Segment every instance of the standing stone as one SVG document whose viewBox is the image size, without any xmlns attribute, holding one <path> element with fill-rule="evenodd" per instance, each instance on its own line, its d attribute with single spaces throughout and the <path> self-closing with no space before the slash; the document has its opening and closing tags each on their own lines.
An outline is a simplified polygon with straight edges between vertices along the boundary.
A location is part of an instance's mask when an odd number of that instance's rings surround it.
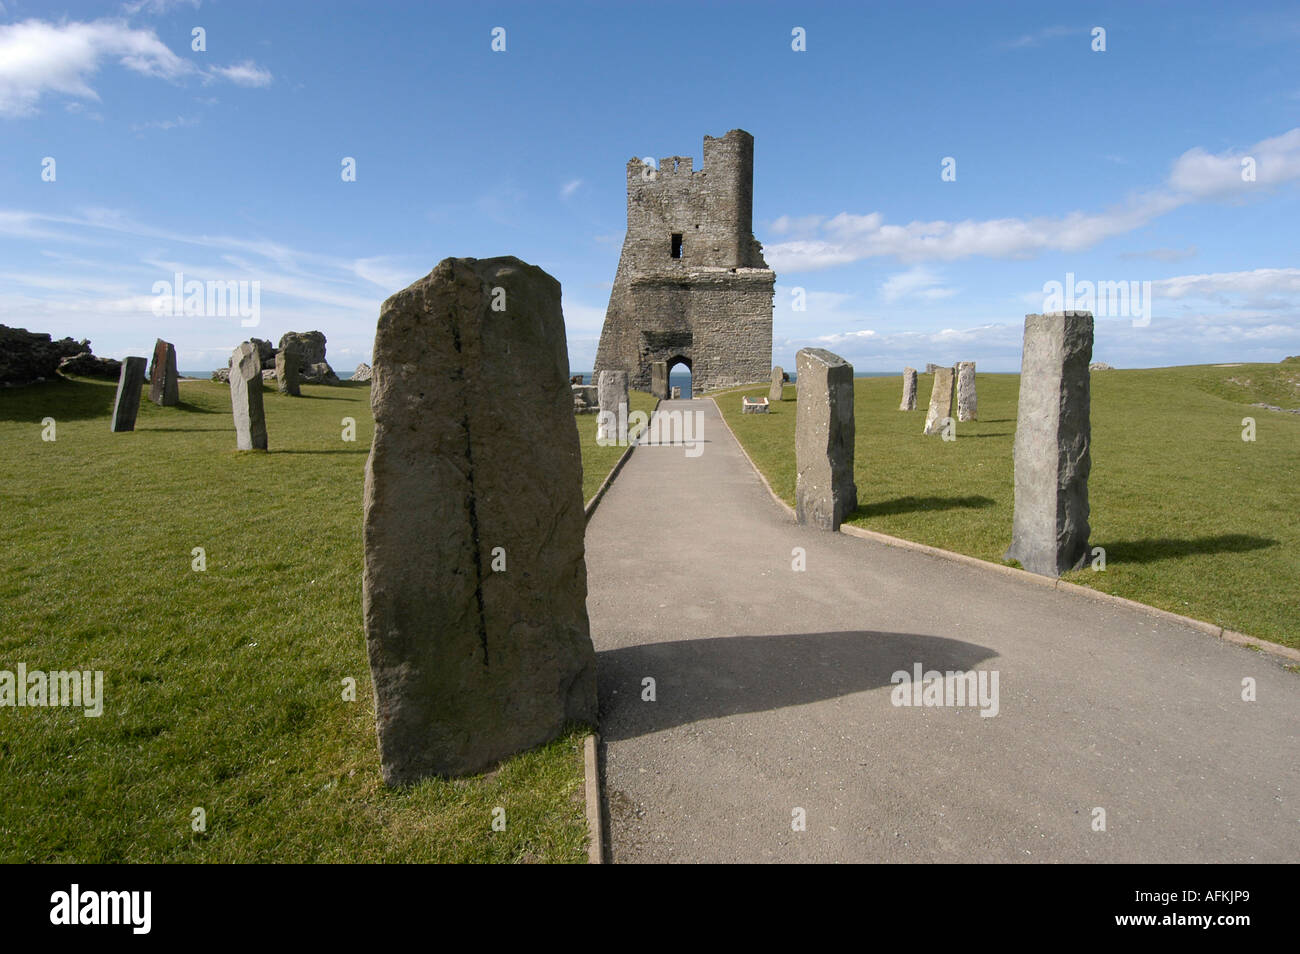
<svg viewBox="0 0 1300 954">
<path fill-rule="evenodd" d="M 939 371 L 939 366 L 933 363 L 927 363 L 925 373 L 930 374 L 934 374 L 938 369 Z"/>
<path fill-rule="evenodd" d="M 977 403 L 975 373 L 975 361 L 963 361 L 956 364 L 957 380 L 956 384 L 957 418 L 959 422 L 972 421 L 977 420 Z"/>
<path fill-rule="evenodd" d="M 598 390 L 599 412 L 597 426 L 597 441 L 605 446 L 616 444 L 621 446 L 627 442 L 628 394 L 628 372 L 624 370 L 605 370 L 598 373 Z"/>
<path fill-rule="evenodd" d="M 233 351 L 229 380 L 238 450 L 267 449 L 268 445 L 262 390 L 262 371 L 257 346 L 249 342 L 245 342 Z"/>
<path fill-rule="evenodd" d="M 924 428 L 924 435 L 933 435 L 942 431 L 945 419 L 950 418 L 954 392 L 953 368 L 936 368 L 934 372 L 934 380 Z"/>
<path fill-rule="evenodd" d="M 681 386 L 673 386 L 671 390 L 671 398 L 675 400 L 681 398 Z"/>
<path fill-rule="evenodd" d="M 157 338 L 150 373 L 150 390 L 149 397 L 152 402 L 160 406 L 175 406 L 179 404 L 179 396 L 175 349 L 173 345 Z"/>
<path fill-rule="evenodd" d="M 147 360 L 143 357 L 130 356 L 126 358 L 122 363 L 110 428 L 112 432 L 133 431 L 139 407 Z"/>
<path fill-rule="evenodd" d="M 781 366 L 774 366 L 771 375 L 770 386 L 768 398 L 770 402 L 782 401 L 783 397 L 785 374 Z"/>
<path fill-rule="evenodd" d="M 916 406 L 917 382 L 917 370 L 906 366 L 903 373 L 903 394 L 899 409 L 903 411 L 915 410 Z"/>
<path fill-rule="evenodd" d="M 796 356 L 796 458 L 797 462 L 796 517 L 799 524 L 810 524 L 821 529 L 834 531 L 857 508 L 857 494 L 853 471 L 855 440 L 853 366 L 842 358 L 825 349 L 801 349 Z"/>
<path fill-rule="evenodd" d="M 1095 326 L 1090 312 L 1076 311 L 1026 316 L 1014 458 L 1015 495 L 1012 542 L 1004 558 L 1017 560 L 1029 572 L 1055 577 L 1064 572 L 1082 567 L 1088 558 L 1089 506 L 1087 483 L 1090 471 L 1090 364 Z"/>
<path fill-rule="evenodd" d="M 383 777 L 392 786 L 434 775 L 459 775 L 483 771 L 511 754 L 555 738 L 572 722 L 593 724 L 597 718 L 595 659 L 586 607 L 582 465 L 573 412 L 560 284 L 543 271 L 510 256 L 483 260 L 450 258 L 382 305 L 373 352 L 372 404 L 375 434 L 365 474 L 363 608 Z M 504 289 L 507 311 L 493 311 L 494 289 Z"/>
<path fill-rule="evenodd" d="M 279 392 L 291 396 L 301 396 L 299 376 L 300 356 L 296 343 L 291 341 L 286 346 L 275 353 L 275 375 Z"/>
<path fill-rule="evenodd" d="M 667 399 L 669 395 L 668 370 L 666 361 L 656 361 L 651 363 L 651 395 L 660 399 Z"/>
</svg>

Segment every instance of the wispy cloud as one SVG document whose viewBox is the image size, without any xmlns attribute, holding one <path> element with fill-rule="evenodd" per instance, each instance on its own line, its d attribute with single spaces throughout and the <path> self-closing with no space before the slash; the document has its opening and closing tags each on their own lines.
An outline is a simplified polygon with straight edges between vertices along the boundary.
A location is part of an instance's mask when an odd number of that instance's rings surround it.
<svg viewBox="0 0 1300 954">
<path fill-rule="evenodd" d="M 902 299 L 917 298 L 928 300 L 938 300 L 950 297 L 956 294 L 958 289 L 943 286 L 941 277 L 924 266 L 916 266 L 909 270 L 891 276 L 881 284 L 880 293 L 882 300 L 887 303 L 893 303 Z"/>
<path fill-rule="evenodd" d="M 576 192 L 583 184 L 583 180 L 579 178 L 571 180 L 563 185 L 560 190 L 560 198 L 566 200 L 573 196 Z"/>
<path fill-rule="evenodd" d="M 905 262 L 948 261 L 977 256 L 1006 259 L 1025 258 L 1046 251 L 1080 251 L 1106 239 L 1127 234 L 1176 209 L 1198 201 L 1257 195 L 1282 184 L 1300 180 L 1300 127 L 1241 149 L 1212 154 L 1197 146 L 1175 159 L 1162 187 L 1138 194 L 1102 212 L 1075 211 L 1059 216 L 888 224 L 881 213 L 857 214 L 842 212 L 828 219 L 816 216 L 780 217 L 773 224 L 774 233 L 792 235 L 791 239 L 766 246 L 767 259 L 777 271 L 796 272 L 830 267 L 873 257 L 892 257 Z M 1243 163 L 1253 159 L 1254 181 L 1243 178 Z"/>
<path fill-rule="evenodd" d="M 1036 31 L 1018 36 L 1001 44 L 1004 49 L 1017 49 L 1040 46 L 1045 41 L 1071 35 L 1086 35 L 1087 31 L 1081 28 L 1058 25 L 1040 29 Z"/>
<path fill-rule="evenodd" d="M 60 95 L 77 100 L 101 101 L 91 82 L 106 63 L 114 63 L 139 75 L 176 83 L 193 76 L 208 81 L 218 77 L 244 86 L 265 86 L 271 82 L 271 73 L 249 61 L 232 66 L 204 69 L 172 52 L 151 29 L 134 27 L 121 20 L 52 23 L 31 19 L 19 23 L 0 25 L 0 117 L 12 118 L 36 115 L 41 100 L 48 95 Z"/>
<path fill-rule="evenodd" d="M 162 120 L 153 120 L 141 123 L 132 124 L 131 129 L 134 133 L 152 129 L 156 129 L 164 131 L 179 128 L 186 128 L 198 125 L 200 121 L 197 117 L 188 117 L 178 116 L 174 119 Z"/>
</svg>

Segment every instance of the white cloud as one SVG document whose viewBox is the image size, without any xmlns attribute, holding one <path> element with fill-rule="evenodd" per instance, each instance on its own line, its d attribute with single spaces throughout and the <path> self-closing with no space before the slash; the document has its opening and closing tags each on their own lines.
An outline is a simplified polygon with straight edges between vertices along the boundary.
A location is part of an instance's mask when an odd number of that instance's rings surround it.
<svg viewBox="0 0 1300 954">
<path fill-rule="evenodd" d="M 206 71 L 169 50 L 152 29 L 138 28 L 118 20 L 52 23 L 31 19 L 19 23 L 0 25 L 0 117 L 14 118 L 36 115 L 42 97 L 59 94 L 77 100 L 100 101 L 100 97 L 90 82 L 106 63 L 115 63 L 142 76 L 178 82 L 189 76 L 220 77 L 243 86 L 266 86 L 272 81 L 270 72 L 249 61 Z"/>
<path fill-rule="evenodd" d="M 1086 35 L 1085 31 L 1074 27 L 1058 26 L 1044 28 L 1032 33 L 1022 35 L 1004 43 L 1002 47 L 1011 49 L 1033 47 L 1040 45 L 1043 41 L 1073 34 Z"/>
<path fill-rule="evenodd" d="M 560 195 L 561 199 L 567 200 L 575 194 L 578 189 L 583 183 L 583 179 L 574 179 L 564 184 L 560 191 Z"/>
<path fill-rule="evenodd" d="M 942 278 L 924 266 L 917 266 L 907 271 L 893 275 L 882 283 L 880 293 L 882 300 L 889 304 L 905 298 L 919 298 L 927 300 L 937 300 L 950 297 L 956 294 L 958 290 L 954 288 L 942 287 Z"/>
<path fill-rule="evenodd" d="M 1222 299 L 1228 296 L 1244 296 L 1255 298 L 1265 295 L 1297 296 L 1296 306 L 1300 308 L 1300 268 L 1262 268 L 1249 271 L 1187 275 L 1152 281 L 1153 297 L 1178 299 L 1194 297 L 1201 299 Z"/>
<path fill-rule="evenodd" d="M 891 256 L 902 262 L 949 261 L 976 256 L 1007 259 L 1024 258 L 1047 251 L 1080 251 L 1107 239 L 1132 232 L 1165 214 L 1197 200 L 1258 193 L 1270 187 L 1300 179 L 1300 127 L 1240 151 L 1211 156 L 1198 148 L 1187 151 L 1174 162 L 1164 187 L 1136 195 L 1104 211 L 1092 213 L 1077 211 L 1058 216 L 888 224 L 879 212 L 864 215 L 843 212 L 831 218 L 782 216 L 773 223 L 775 234 L 790 234 L 791 239 L 767 245 L 764 255 L 775 270 L 787 273 L 825 268 L 873 257 Z M 1256 161 L 1256 182 L 1242 181 L 1240 158 L 1251 155 Z"/>
<path fill-rule="evenodd" d="M 134 133 L 150 129 L 156 129 L 165 131 L 176 128 L 186 128 L 198 125 L 200 120 L 196 117 L 188 117 L 178 116 L 173 120 L 153 120 L 141 123 L 132 124 L 131 129 Z"/>
<path fill-rule="evenodd" d="M 270 71 L 258 66 L 252 60 L 246 60 L 240 63 L 225 67 L 215 67 L 211 72 L 216 74 L 240 86 L 249 87 L 266 87 L 272 83 L 273 77 Z"/>
</svg>

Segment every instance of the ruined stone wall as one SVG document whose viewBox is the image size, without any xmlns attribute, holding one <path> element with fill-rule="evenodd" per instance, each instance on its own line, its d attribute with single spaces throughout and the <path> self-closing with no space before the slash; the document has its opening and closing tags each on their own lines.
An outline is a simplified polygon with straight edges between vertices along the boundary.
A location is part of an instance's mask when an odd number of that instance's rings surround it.
<svg viewBox="0 0 1300 954">
<path fill-rule="evenodd" d="M 683 359 L 690 365 L 694 393 L 727 385 L 766 380 L 770 370 L 772 339 L 772 304 L 775 276 L 763 260 L 761 246 L 752 235 L 753 137 L 741 130 L 733 130 L 720 138 L 704 137 L 704 168 L 694 171 L 691 157 L 665 157 L 656 170 L 635 158 L 627 164 L 628 226 L 596 359 L 595 370 L 627 370 L 631 388 L 649 388 L 652 361 Z"/>
</svg>

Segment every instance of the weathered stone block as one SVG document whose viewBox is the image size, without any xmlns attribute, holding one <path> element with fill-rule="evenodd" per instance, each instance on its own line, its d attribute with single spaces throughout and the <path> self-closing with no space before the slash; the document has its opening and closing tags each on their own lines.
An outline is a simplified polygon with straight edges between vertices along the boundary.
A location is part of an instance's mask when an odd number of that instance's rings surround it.
<svg viewBox="0 0 1300 954">
<path fill-rule="evenodd" d="M 654 397 L 666 400 L 669 396 L 668 370 L 666 361 L 656 361 L 651 363 L 651 393 Z"/>
<path fill-rule="evenodd" d="M 131 356 L 123 360 L 121 368 L 110 428 L 112 432 L 120 432 L 133 431 L 139 408 L 146 367 L 145 357 Z"/>
<path fill-rule="evenodd" d="M 775 402 L 783 400 L 783 394 L 785 375 L 782 366 L 774 366 L 772 370 L 768 397 L 769 401 Z"/>
<path fill-rule="evenodd" d="M 899 410 L 910 411 L 916 409 L 917 381 L 917 370 L 906 366 L 903 372 L 903 393 Z"/>
<path fill-rule="evenodd" d="M 1026 316 L 1014 457 L 1015 493 L 1012 541 L 1005 558 L 1017 560 L 1028 571 L 1051 577 L 1083 566 L 1088 557 L 1089 518 L 1088 481 L 1090 470 L 1090 365 L 1095 327 L 1091 313 L 1077 311 Z"/>
<path fill-rule="evenodd" d="M 742 399 L 742 413 L 757 414 L 761 413 L 765 414 L 770 412 L 770 404 L 767 398 L 752 398 L 745 395 Z"/>
<path fill-rule="evenodd" d="M 796 492 L 796 517 L 798 522 L 833 531 L 857 508 L 857 493 L 854 477 L 855 430 L 853 366 L 841 357 L 823 349 L 801 349 L 796 356 L 796 455 L 797 469 Z"/>
<path fill-rule="evenodd" d="M 594 385 L 571 385 L 571 392 L 573 397 L 574 413 L 580 414 L 587 413 L 597 413 L 599 409 L 598 386 Z"/>
<path fill-rule="evenodd" d="M 278 391 L 289 396 L 301 396 L 300 383 L 300 356 L 297 343 L 292 341 L 286 342 L 286 346 L 275 353 L 274 358 L 274 368 Z"/>
<path fill-rule="evenodd" d="M 951 409 L 954 393 L 953 368 L 937 368 L 934 372 L 934 378 L 931 396 L 924 427 L 924 434 L 929 435 L 941 433 L 945 420 L 951 417 Z"/>
<path fill-rule="evenodd" d="M 956 366 L 956 388 L 957 418 L 959 422 L 972 421 L 977 420 L 977 403 L 975 369 L 975 362 L 958 362 Z"/>
<path fill-rule="evenodd" d="M 673 386 L 671 389 L 671 398 L 675 400 L 677 399 L 681 399 L 681 386 Z"/>
<path fill-rule="evenodd" d="M 431 273 L 383 303 L 375 340 L 371 400 L 376 429 L 365 475 L 363 611 L 375 699 L 382 773 L 389 784 L 405 784 L 430 775 L 458 775 L 482 771 L 514 752 L 549 741 L 571 724 L 596 721 L 595 658 L 586 609 L 582 467 L 572 404 L 560 284 L 537 267 L 506 257 L 485 260 L 445 258 Z M 494 287 L 506 289 L 507 311 L 491 311 Z"/>
<path fill-rule="evenodd" d="M 628 393 L 628 373 L 624 371 L 606 371 L 598 372 L 598 386 L 599 414 L 597 426 L 597 442 L 623 444 L 627 441 Z"/>
<path fill-rule="evenodd" d="M 179 404 L 178 378 L 174 345 L 157 338 L 149 374 L 150 382 L 149 400 L 160 406 L 174 406 Z"/>
<path fill-rule="evenodd" d="M 233 351 L 229 378 L 233 416 L 236 430 L 237 450 L 268 449 L 268 442 L 263 400 L 261 362 L 256 345 L 246 341 Z"/>
</svg>

